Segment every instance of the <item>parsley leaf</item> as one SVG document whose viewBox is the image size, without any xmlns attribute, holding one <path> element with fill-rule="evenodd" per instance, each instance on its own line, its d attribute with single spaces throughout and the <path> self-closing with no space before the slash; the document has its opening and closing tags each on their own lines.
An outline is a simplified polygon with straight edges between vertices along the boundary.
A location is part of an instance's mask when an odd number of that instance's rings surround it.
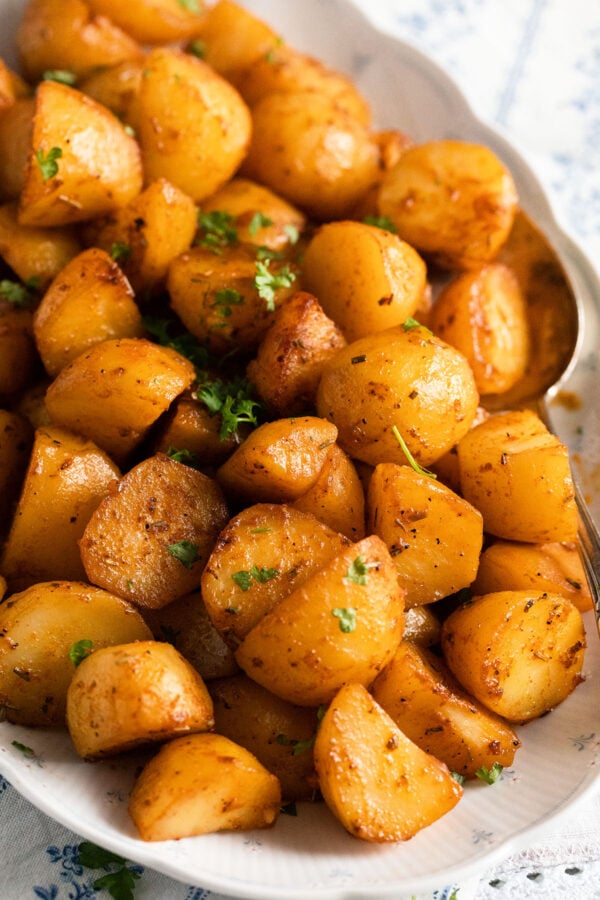
<svg viewBox="0 0 600 900">
<path fill-rule="evenodd" d="M 89 639 L 83 639 L 72 644 L 68 653 L 69 658 L 74 667 L 78 667 L 81 662 L 88 656 L 89 656 L 93 648 L 93 642 Z"/>
<path fill-rule="evenodd" d="M 437 475 L 431 471 L 418 464 L 412 455 L 407 445 L 395 424 L 392 428 L 392 432 L 394 435 L 406 457 L 410 466 L 419 474 L 424 475 L 433 479 L 437 479 Z"/>
<path fill-rule="evenodd" d="M 141 876 L 139 872 L 125 866 L 114 872 L 110 872 L 100 877 L 94 881 L 93 886 L 94 890 L 106 890 L 114 900 L 133 900 L 135 883 Z"/>
<path fill-rule="evenodd" d="M 183 540 L 167 546 L 167 550 L 172 556 L 183 564 L 186 568 L 191 569 L 194 564 L 201 558 L 198 552 L 198 546 L 190 541 Z"/>
<path fill-rule="evenodd" d="M 275 310 L 275 292 L 281 288 L 291 287 L 297 276 L 290 270 L 289 266 L 285 266 L 277 273 L 271 272 L 269 268 L 270 260 L 258 260 L 256 263 L 254 285 L 260 297 L 266 301 L 267 308 L 270 312 Z"/>
<path fill-rule="evenodd" d="M 72 71 L 58 69 L 56 70 L 45 70 L 42 75 L 42 80 L 47 81 L 53 81 L 67 85 L 72 86 L 77 82 L 77 76 Z"/>
<path fill-rule="evenodd" d="M 196 0 L 178 0 L 179 5 L 185 10 L 195 15 L 199 14 L 201 10 L 199 4 Z"/>
<path fill-rule="evenodd" d="M 458 784 L 462 785 L 464 784 L 466 779 L 464 775 L 460 773 L 455 771 L 451 771 L 451 776 Z"/>
<path fill-rule="evenodd" d="M 245 378 L 238 378 L 228 382 L 218 379 L 202 384 L 195 393 L 195 397 L 206 405 L 211 415 L 221 414 L 222 421 L 219 436 L 222 441 L 227 439 L 231 434 L 235 434 L 242 423 L 258 425 L 257 410 L 263 406 L 257 401 L 250 397 L 251 385 Z"/>
<path fill-rule="evenodd" d="M 201 39 L 197 38 L 190 42 L 190 44 L 188 48 L 188 52 L 200 59 L 204 59 L 206 56 L 206 44 Z"/>
<path fill-rule="evenodd" d="M 260 212 L 255 212 L 248 226 L 248 231 L 251 236 L 255 236 L 261 228 L 266 228 L 273 225 L 273 221 L 262 213 Z"/>
<path fill-rule="evenodd" d="M 95 869 L 108 868 L 111 864 L 122 865 L 126 862 L 124 858 L 93 843 L 88 841 L 82 841 L 78 847 L 78 859 L 80 864 L 87 868 Z"/>
<path fill-rule="evenodd" d="M 369 225 L 377 227 L 390 232 L 396 234 L 397 230 L 394 224 L 389 217 L 383 216 L 365 216 L 363 219 L 363 223 Z"/>
<path fill-rule="evenodd" d="M 346 633 L 350 633 L 354 631 L 356 627 L 356 610 L 353 608 L 337 608 L 332 609 L 332 613 L 339 621 L 339 627 L 342 632 Z"/>
<path fill-rule="evenodd" d="M 367 563 L 362 555 L 358 555 L 352 562 L 349 567 L 346 574 L 346 579 L 362 586 L 368 585 L 368 570 L 377 566 L 376 562 Z"/>
<path fill-rule="evenodd" d="M 313 747 L 316 737 L 314 734 L 310 739 L 303 740 L 291 739 L 283 734 L 278 734 L 276 738 L 278 744 L 293 747 L 292 754 L 294 756 L 300 755 Z"/>
<path fill-rule="evenodd" d="M 167 456 L 171 459 L 182 464 L 187 465 L 192 468 L 199 468 L 198 458 L 194 452 L 188 449 L 178 449 L 172 446 L 167 449 Z"/>
<path fill-rule="evenodd" d="M 290 243 L 293 245 L 297 243 L 299 239 L 300 233 L 298 227 L 292 224 L 286 224 L 284 227 L 284 231 L 286 234 Z"/>
<path fill-rule="evenodd" d="M 189 360 L 203 377 L 209 363 L 209 355 L 207 349 L 198 343 L 195 337 L 189 331 L 175 337 L 170 337 L 169 330 L 174 323 L 169 320 L 152 317 L 144 317 L 143 323 L 146 330 L 154 339 L 156 343 L 172 348 Z"/>
<path fill-rule="evenodd" d="M 18 750 L 27 758 L 34 758 L 36 755 L 35 751 L 30 747 L 16 740 L 14 740 L 10 743 Z"/>
<path fill-rule="evenodd" d="M 227 318 L 231 316 L 233 306 L 239 306 L 244 304 L 244 299 L 238 291 L 233 289 L 222 289 L 214 293 L 214 300 L 211 306 L 216 310 L 218 315 L 222 318 Z"/>
<path fill-rule="evenodd" d="M 404 331 L 409 331 L 418 328 L 423 328 L 423 330 L 430 334 L 433 334 L 427 327 L 422 325 L 418 320 L 410 316 L 404 321 L 402 326 Z"/>
<path fill-rule="evenodd" d="M 483 766 L 476 770 L 475 775 L 489 785 L 496 783 L 499 779 L 503 771 L 503 767 L 499 762 L 494 762 L 491 768 Z"/>
<path fill-rule="evenodd" d="M 52 147 L 45 156 L 41 148 L 36 151 L 35 158 L 39 166 L 44 181 L 49 180 L 58 174 L 58 165 L 57 160 L 61 158 L 63 154 L 61 147 Z"/>
<path fill-rule="evenodd" d="M 224 211 L 217 210 L 207 213 L 199 210 L 197 218 L 200 234 L 196 240 L 197 245 L 206 247 L 221 255 L 223 247 L 239 242 L 237 230 L 233 223 L 235 217 Z"/>
<path fill-rule="evenodd" d="M 279 575 L 279 571 L 272 568 L 262 567 L 260 568 L 255 565 L 249 570 L 241 570 L 231 575 L 232 579 L 244 592 L 250 589 L 254 581 L 258 583 L 265 583 Z"/>
<path fill-rule="evenodd" d="M 24 283 L 4 279 L 0 281 L 0 296 L 18 308 L 22 308 L 26 307 L 30 304 L 39 285 L 39 280 L 35 276 Z"/>
<path fill-rule="evenodd" d="M 121 242 L 113 242 L 111 246 L 110 255 L 113 260 L 118 261 L 126 261 L 131 256 L 132 250 L 130 246 Z"/>
</svg>

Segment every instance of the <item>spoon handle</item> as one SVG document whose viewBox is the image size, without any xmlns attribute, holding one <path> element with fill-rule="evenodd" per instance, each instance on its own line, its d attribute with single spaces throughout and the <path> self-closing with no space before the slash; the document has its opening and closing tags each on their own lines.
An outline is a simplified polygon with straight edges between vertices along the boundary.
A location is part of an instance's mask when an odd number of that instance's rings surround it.
<svg viewBox="0 0 600 900">
<path fill-rule="evenodd" d="M 598 623 L 600 628 L 600 536 L 576 480 L 574 478 L 575 496 L 579 514 L 579 539 L 581 556 L 590 589 Z"/>
</svg>

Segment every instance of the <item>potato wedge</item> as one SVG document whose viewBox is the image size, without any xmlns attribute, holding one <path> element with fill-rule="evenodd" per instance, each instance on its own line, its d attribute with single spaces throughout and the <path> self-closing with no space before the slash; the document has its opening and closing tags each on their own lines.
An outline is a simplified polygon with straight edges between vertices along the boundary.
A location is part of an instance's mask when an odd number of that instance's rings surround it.
<svg viewBox="0 0 600 900">
<path fill-rule="evenodd" d="M 350 546 L 316 572 L 305 583 L 279 602 L 248 634 L 236 651 L 237 663 L 251 678 L 285 700 L 303 706 L 316 706 L 330 701 L 342 685 L 354 681 L 368 686 L 391 659 L 402 636 L 404 624 L 404 593 L 398 584 L 393 562 L 383 542 L 377 536 L 370 536 Z"/>
<path fill-rule="evenodd" d="M 258 504 L 246 508 L 232 519 L 220 534 L 201 577 L 202 593 L 211 621 L 230 646 L 235 647 L 275 604 L 309 579 L 311 575 L 349 546 L 348 539 L 333 531 L 310 514 L 286 505 L 272 504 Z"/>
<path fill-rule="evenodd" d="M 141 315 L 133 297 L 131 287 L 118 265 L 101 249 L 94 247 L 79 254 L 67 264 L 52 282 L 34 313 L 33 328 L 37 348 L 45 368 L 51 377 L 55 377 L 65 366 L 90 347 L 105 340 L 142 337 L 144 333 Z"/>
<path fill-rule="evenodd" d="M 266 770 L 250 752 L 221 735 L 204 733 L 175 739 L 163 747 L 145 767 L 134 785 L 129 802 L 129 813 L 142 839 L 148 841 L 174 840 L 195 835 L 224 831 L 238 831 L 269 827 L 275 822 L 279 813 L 281 794 L 277 778 Z"/>
<path fill-rule="evenodd" d="M 196 375 L 193 365 L 176 351 L 141 339 L 124 338 L 104 341 L 94 345 L 62 369 L 47 391 L 46 405 L 52 421 L 91 438 L 118 462 L 123 462 L 141 442 L 152 426 L 175 398 L 190 386 Z"/>
<path fill-rule="evenodd" d="M 320 787 L 327 805 L 349 833 L 363 840 L 381 843 L 407 840 L 451 810 L 464 793 L 443 763 L 423 751 L 408 739 L 361 684 L 346 684 L 335 696 L 321 723 L 315 743 L 314 754 Z"/>
<path fill-rule="evenodd" d="M 220 489 L 215 481 L 192 468 L 159 454 L 144 460 L 128 471 L 111 492 L 95 509 L 79 542 L 81 557 L 88 580 L 130 600 L 141 607 L 159 608 L 188 593 L 194 589 L 219 533 L 227 521 L 228 512 Z"/>
<path fill-rule="evenodd" d="M 569 600 L 560 595 L 532 589 L 516 591 L 501 591 L 482 595 L 455 610 L 444 622 L 442 632 L 442 647 L 446 661 L 453 674 L 470 694 L 494 712 L 512 722 L 524 722 L 542 715 L 563 701 L 583 679 L 581 673 L 586 643 L 584 627 L 580 612 Z"/>
<path fill-rule="evenodd" d="M 120 475 L 119 470 L 109 457 L 92 442 L 64 429 L 51 426 L 37 430 L 29 464 L 10 530 L 0 557 L 0 569 L 14 590 L 21 590 L 37 582 L 53 579 L 85 581 L 85 573 L 79 552 L 78 542 L 93 512 Z"/>
<path fill-rule="evenodd" d="M 82 661 L 75 671 L 67 692 L 67 725 L 77 753 L 85 759 L 96 759 L 120 753 L 144 743 L 167 740 L 182 734 L 212 730 L 214 723 L 212 701 L 202 679 L 191 665 L 170 644 L 148 640 L 110 646 L 94 651 Z"/>
<path fill-rule="evenodd" d="M 361 540 L 365 535 L 365 498 L 362 483 L 354 464 L 347 455 L 337 444 L 332 444 L 322 469 L 314 485 L 291 504 L 295 508 L 312 514 L 335 531 L 344 535 L 352 541 Z"/>
<path fill-rule="evenodd" d="M 100 589 L 81 582 L 53 581 L 38 583 L 20 593 L 14 594 L 0 605 L 0 705 L 9 721 L 19 724 L 41 726 L 65 724 L 67 690 L 74 673 L 74 664 L 69 655 L 72 647 L 82 641 L 90 642 L 89 649 L 96 651 L 108 645 L 150 640 L 151 632 L 135 608 L 124 600 Z"/>
</svg>

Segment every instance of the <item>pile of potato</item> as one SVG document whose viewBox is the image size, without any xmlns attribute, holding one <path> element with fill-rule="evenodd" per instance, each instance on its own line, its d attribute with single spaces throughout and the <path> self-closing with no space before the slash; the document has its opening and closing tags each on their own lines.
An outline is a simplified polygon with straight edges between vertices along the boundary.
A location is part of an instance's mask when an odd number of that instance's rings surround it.
<svg viewBox="0 0 600 900">
<path fill-rule="evenodd" d="M 462 780 L 512 764 L 521 741 L 513 727 L 552 710 L 580 683 L 585 641 L 581 612 L 591 605 L 577 550 L 577 519 L 567 450 L 532 410 L 503 402 L 522 387 L 541 388 L 562 348 L 556 333 L 536 351 L 532 304 L 543 241 L 521 213 L 512 176 L 489 148 L 446 139 L 415 146 L 403 132 L 374 130 L 368 103 L 349 79 L 292 48 L 266 24 L 230 0 L 204 8 L 178 0 L 29 0 L 16 36 L 23 78 L 0 63 L 0 496 L 2 603 L 0 607 L 0 703 L 10 723 L 68 727 L 77 753 L 88 761 L 147 745 L 158 747 L 132 788 L 129 811 L 144 841 L 272 825 L 284 802 L 322 798 L 350 833 L 368 841 L 404 841 L 451 809 L 463 794 Z"/>
</svg>

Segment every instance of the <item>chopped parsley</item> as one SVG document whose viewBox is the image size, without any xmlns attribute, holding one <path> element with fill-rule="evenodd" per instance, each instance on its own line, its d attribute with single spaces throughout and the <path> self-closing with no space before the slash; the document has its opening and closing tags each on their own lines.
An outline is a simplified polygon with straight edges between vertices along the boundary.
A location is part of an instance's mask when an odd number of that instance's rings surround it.
<svg viewBox="0 0 600 900">
<path fill-rule="evenodd" d="M 14 739 L 11 743 L 13 747 L 23 754 L 26 758 L 34 758 L 36 755 L 35 751 L 30 747 Z"/>
<path fill-rule="evenodd" d="M 244 299 L 238 291 L 233 289 L 222 289 L 214 293 L 214 299 L 212 304 L 212 308 L 216 309 L 218 315 L 222 318 L 227 318 L 231 316 L 233 306 L 239 306 L 244 304 Z"/>
<path fill-rule="evenodd" d="M 475 774 L 480 779 L 489 785 L 496 783 L 499 780 L 503 770 L 503 766 L 499 762 L 494 762 L 491 768 L 483 766 L 476 770 Z"/>
<path fill-rule="evenodd" d="M 334 608 L 332 611 L 332 615 L 336 617 L 339 621 L 339 627 L 342 632 L 346 633 L 350 633 L 354 631 L 356 627 L 356 610 L 353 608 Z"/>
<path fill-rule="evenodd" d="M 201 11 L 199 3 L 195 0 L 178 0 L 179 5 L 185 10 L 197 16 Z"/>
<path fill-rule="evenodd" d="M 225 440 L 231 435 L 237 433 L 240 425 L 244 423 L 258 425 L 257 411 L 262 405 L 250 397 L 251 385 L 245 378 L 238 378 L 228 382 L 218 379 L 201 384 L 193 396 L 206 405 L 211 415 L 219 414 L 222 420 L 219 435 L 221 441 Z"/>
<path fill-rule="evenodd" d="M 113 260 L 118 262 L 127 260 L 130 256 L 132 252 L 131 246 L 121 242 L 113 242 L 111 246 L 110 255 Z"/>
<path fill-rule="evenodd" d="M 168 320 L 151 317 L 144 317 L 143 322 L 146 331 L 154 338 L 155 342 L 173 349 L 189 360 L 195 367 L 197 371 L 204 373 L 209 363 L 209 355 L 207 349 L 198 343 L 195 337 L 187 332 L 172 338 L 168 331 L 174 323 Z"/>
<path fill-rule="evenodd" d="M 363 222 L 365 224 L 377 227 L 390 232 L 396 234 L 397 230 L 394 224 L 390 218 L 386 216 L 373 216 L 369 215 L 364 217 Z"/>
<path fill-rule="evenodd" d="M 82 639 L 72 644 L 69 650 L 68 656 L 74 667 L 78 667 L 83 660 L 91 654 L 93 647 L 93 642 L 89 639 Z"/>
<path fill-rule="evenodd" d="M 190 44 L 188 48 L 188 52 L 192 55 L 200 59 L 204 59 L 206 56 L 206 46 L 205 42 L 198 38 L 195 38 Z"/>
<path fill-rule="evenodd" d="M 434 473 L 418 464 L 412 455 L 400 433 L 397 427 L 395 425 L 391 428 L 394 435 L 406 457 L 410 466 L 419 474 L 424 475 L 433 479 L 437 479 L 437 475 Z"/>
<path fill-rule="evenodd" d="M 54 70 L 45 70 L 42 75 L 42 80 L 47 81 L 53 81 L 70 86 L 76 85 L 77 77 L 72 71 L 58 69 Z"/>
<path fill-rule="evenodd" d="M 199 466 L 198 458 L 194 452 L 188 449 L 178 449 L 172 446 L 167 449 L 167 455 L 170 459 L 193 468 L 198 468 Z"/>
<path fill-rule="evenodd" d="M 289 266 L 284 266 L 277 274 L 270 271 L 269 266 L 270 260 L 258 260 L 256 263 L 254 285 L 260 297 L 266 301 L 267 308 L 270 312 L 275 310 L 275 295 L 277 290 L 284 288 L 291 287 L 297 276 L 290 270 Z"/>
<path fill-rule="evenodd" d="M 363 586 L 367 585 L 368 581 L 368 570 L 377 567 L 377 562 L 367 563 L 362 555 L 358 555 L 352 562 L 349 567 L 346 574 L 346 580 L 357 584 Z"/>
<path fill-rule="evenodd" d="M 33 276 L 24 283 L 13 281 L 6 279 L 0 280 L 0 296 L 18 308 L 23 308 L 29 306 L 39 286 L 39 277 Z"/>
<path fill-rule="evenodd" d="M 124 858 L 87 841 L 83 841 L 77 848 L 78 861 L 80 865 L 90 869 L 102 869 L 107 870 L 106 874 L 101 876 L 94 881 L 92 886 L 95 891 L 106 890 L 114 900 L 133 900 L 135 883 L 141 876 L 142 870 L 138 867 L 128 867 Z"/>
<path fill-rule="evenodd" d="M 300 755 L 313 747 L 315 740 L 315 735 L 308 739 L 302 740 L 291 739 L 283 734 L 278 734 L 276 738 L 278 744 L 286 746 L 290 746 L 293 748 L 292 755 L 296 756 Z"/>
<path fill-rule="evenodd" d="M 455 771 L 451 771 L 451 776 L 458 784 L 462 785 L 464 784 L 466 779 L 464 775 Z"/>
<path fill-rule="evenodd" d="M 255 236 L 261 228 L 266 228 L 273 225 L 273 221 L 262 213 L 260 212 L 255 212 L 248 226 L 248 231 L 251 236 Z"/>
<path fill-rule="evenodd" d="M 286 224 L 284 227 L 284 231 L 286 234 L 290 243 L 293 245 L 297 243 L 299 239 L 300 233 L 298 227 L 292 224 Z"/>
<path fill-rule="evenodd" d="M 57 160 L 61 158 L 63 154 L 61 147 L 52 147 L 45 156 L 41 148 L 36 151 L 35 158 L 38 164 L 44 181 L 48 180 L 56 176 L 59 169 Z"/>
<path fill-rule="evenodd" d="M 190 541 L 184 540 L 167 546 L 168 552 L 176 559 L 189 569 L 201 558 L 198 552 L 198 546 Z"/>
<path fill-rule="evenodd" d="M 427 333 L 431 334 L 432 332 L 427 327 L 422 325 L 418 320 L 410 316 L 407 317 L 402 326 L 404 331 L 409 331 L 418 328 L 423 328 Z"/>
<path fill-rule="evenodd" d="M 232 574 L 232 579 L 241 590 L 245 592 L 251 588 L 253 582 L 261 583 L 265 583 L 278 576 L 280 571 L 272 568 L 254 566 L 249 570 L 241 570 Z"/>
<path fill-rule="evenodd" d="M 199 211 L 197 218 L 200 234 L 196 240 L 196 244 L 210 249 L 217 254 L 221 254 L 224 247 L 238 243 L 238 233 L 234 223 L 234 216 L 224 211 L 215 210 L 210 212 Z"/>
</svg>

